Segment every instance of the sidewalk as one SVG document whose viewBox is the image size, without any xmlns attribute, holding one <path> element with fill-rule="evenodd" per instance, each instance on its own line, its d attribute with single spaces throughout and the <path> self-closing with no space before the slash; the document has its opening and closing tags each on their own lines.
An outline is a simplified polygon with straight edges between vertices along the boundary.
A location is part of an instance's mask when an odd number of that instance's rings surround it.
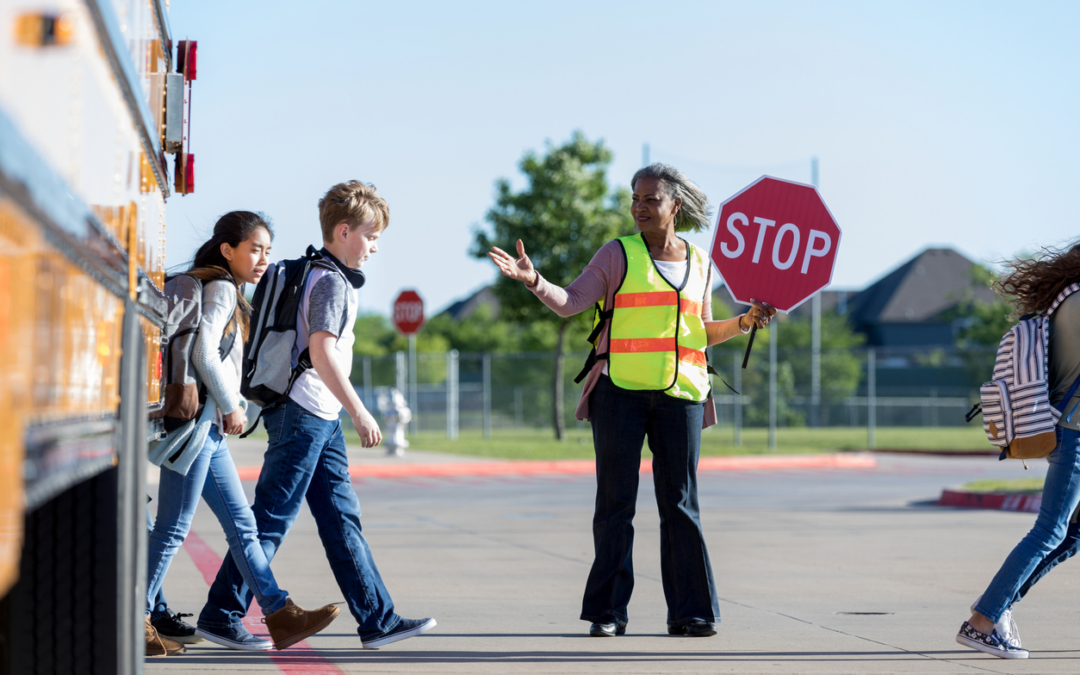
<svg viewBox="0 0 1080 675">
<path fill-rule="evenodd" d="M 636 582 L 626 637 L 587 638 L 587 623 L 578 620 L 582 592 L 592 559 L 593 477 L 581 473 L 526 476 L 363 479 L 355 485 L 364 509 L 364 531 L 399 612 L 408 617 L 435 616 L 440 624 L 428 634 L 375 651 L 361 650 L 354 618 L 346 611 L 325 631 L 306 640 L 308 647 L 268 653 L 240 653 L 204 643 L 190 647 L 186 656 L 147 660 L 146 673 L 451 673 L 455 675 L 498 673 L 615 675 L 669 673 L 813 673 L 1075 673 L 1080 671 L 1071 588 L 1080 585 L 1080 564 L 1062 564 L 1015 611 L 1025 645 L 1033 650 L 1031 661 L 1002 661 L 955 644 L 954 637 L 968 610 L 1016 541 L 1032 526 L 1033 514 L 930 506 L 943 487 L 982 478 L 1018 478 L 1020 466 L 978 458 L 885 456 L 876 457 L 876 468 L 706 471 L 699 478 L 702 521 L 717 584 L 722 621 L 715 638 L 695 639 L 667 637 L 659 541 L 661 530 L 650 479 L 643 476 L 635 521 L 634 563 Z M 306 507 L 273 562 L 275 575 L 298 604 L 312 606 L 342 600 Z M 175 611 L 199 612 L 227 543 L 212 513 L 200 507 L 188 542 L 171 567 L 164 589 Z M 419 450 L 396 466 L 453 464 Z M 368 451 L 373 467 L 396 465 Z"/>
</svg>

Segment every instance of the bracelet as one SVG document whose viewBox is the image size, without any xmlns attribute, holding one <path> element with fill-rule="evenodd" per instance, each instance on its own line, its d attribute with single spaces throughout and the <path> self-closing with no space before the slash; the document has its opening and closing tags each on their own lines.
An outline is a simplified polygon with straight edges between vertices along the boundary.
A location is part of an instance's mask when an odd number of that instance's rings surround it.
<svg viewBox="0 0 1080 675">
<path fill-rule="evenodd" d="M 535 279 L 531 285 L 528 281 L 524 282 L 527 288 L 534 288 L 538 285 L 540 278 L 539 272 L 534 269 Z"/>
<path fill-rule="evenodd" d="M 739 328 L 742 334 L 746 334 L 750 332 L 751 327 L 744 327 L 742 322 L 742 318 L 749 315 L 744 313 L 743 315 L 740 315 L 738 322 Z"/>
</svg>

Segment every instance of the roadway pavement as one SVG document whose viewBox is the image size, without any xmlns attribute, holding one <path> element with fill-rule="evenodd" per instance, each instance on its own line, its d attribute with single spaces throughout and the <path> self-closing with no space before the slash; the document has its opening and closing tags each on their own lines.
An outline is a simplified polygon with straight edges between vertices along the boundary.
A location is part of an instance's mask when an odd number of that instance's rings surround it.
<svg viewBox="0 0 1080 675">
<path fill-rule="evenodd" d="M 1045 462 L 1034 462 L 1026 473 L 1020 463 L 984 457 L 931 457 L 879 454 L 874 465 L 856 469 L 728 470 L 700 474 L 702 518 L 716 577 L 722 618 L 717 637 L 692 639 L 667 636 L 660 578 L 658 520 L 648 474 L 642 476 L 635 551 L 636 584 L 626 637 L 590 639 L 577 615 L 592 554 L 590 526 L 594 484 L 589 475 L 477 476 L 371 478 L 354 481 L 363 507 L 365 533 L 400 614 L 411 617 L 434 616 L 440 624 L 430 633 L 377 650 L 361 650 L 354 619 L 346 611 L 327 630 L 284 652 L 238 653 L 201 642 L 182 656 L 147 660 L 147 673 L 245 672 L 308 673 L 1080 673 L 1080 641 L 1076 636 L 1080 565 L 1063 565 L 1037 586 L 1014 611 L 1030 661 L 1003 661 L 959 646 L 953 639 L 969 606 L 1034 520 L 1034 514 L 932 507 L 942 488 L 978 478 L 1036 476 L 1045 471 Z M 300 605 L 315 606 L 342 599 L 323 556 L 313 520 L 305 509 L 272 566 L 280 583 Z M 196 515 L 192 536 L 174 562 L 164 586 L 173 610 L 198 613 L 226 540 L 205 504 Z M 461 458 L 417 451 L 397 459 L 358 449 L 352 452 L 354 462 L 432 464 Z M 259 461 L 257 444 L 234 444 L 238 465 Z"/>
</svg>

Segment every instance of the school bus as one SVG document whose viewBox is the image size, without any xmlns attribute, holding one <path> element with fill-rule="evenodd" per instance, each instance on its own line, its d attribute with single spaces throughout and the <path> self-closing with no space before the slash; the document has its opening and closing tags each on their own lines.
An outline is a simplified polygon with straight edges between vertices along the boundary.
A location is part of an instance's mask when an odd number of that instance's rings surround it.
<svg viewBox="0 0 1080 675">
<path fill-rule="evenodd" d="M 162 431 L 148 416 L 160 405 L 161 331 L 167 306 L 162 293 L 167 200 L 194 189 L 194 158 L 187 145 L 190 88 L 196 73 L 197 43 L 172 41 L 165 0 L 19 0 L 0 3 L 0 599 L 0 673 L 142 673 L 146 550 L 146 443 Z"/>
</svg>

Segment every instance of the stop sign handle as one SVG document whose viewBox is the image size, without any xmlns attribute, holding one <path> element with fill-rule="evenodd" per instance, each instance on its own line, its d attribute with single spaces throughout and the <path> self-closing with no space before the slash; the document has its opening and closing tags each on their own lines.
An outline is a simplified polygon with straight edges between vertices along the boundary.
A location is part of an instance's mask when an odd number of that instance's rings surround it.
<svg viewBox="0 0 1080 675">
<path fill-rule="evenodd" d="M 757 328 L 756 323 L 752 328 L 742 364 L 742 369 L 747 369 L 748 359 L 754 342 L 754 338 L 756 334 Z"/>
</svg>

